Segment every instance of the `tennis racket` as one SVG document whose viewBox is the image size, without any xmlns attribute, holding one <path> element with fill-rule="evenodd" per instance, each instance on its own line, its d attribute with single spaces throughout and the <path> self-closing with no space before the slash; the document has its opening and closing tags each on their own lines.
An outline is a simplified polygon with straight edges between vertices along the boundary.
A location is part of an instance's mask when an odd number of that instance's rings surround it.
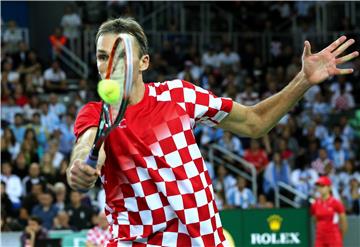
<svg viewBox="0 0 360 247">
<path fill-rule="evenodd" d="M 122 89 L 122 95 L 120 98 L 119 102 L 110 105 L 102 101 L 102 106 L 97 131 L 93 145 L 85 161 L 85 163 L 96 169 L 100 148 L 104 141 L 111 131 L 119 125 L 124 116 L 128 104 L 133 82 L 133 52 L 131 44 L 131 36 L 127 34 L 120 34 L 115 41 L 109 56 L 105 79 L 109 79 L 114 80 L 119 83 L 119 84 Z"/>
</svg>

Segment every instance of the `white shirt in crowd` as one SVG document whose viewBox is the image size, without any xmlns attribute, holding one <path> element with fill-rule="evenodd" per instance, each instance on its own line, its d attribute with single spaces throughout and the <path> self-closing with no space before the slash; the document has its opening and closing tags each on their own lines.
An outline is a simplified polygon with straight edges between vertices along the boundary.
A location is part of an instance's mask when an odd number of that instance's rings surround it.
<svg viewBox="0 0 360 247">
<path fill-rule="evenodd" d="M 74 39 L 78 38 L 80 34 L 79 29 L 79 28 L 81 24 L 81 20 L 79 15 L 75 13 L 71 13 L 73 14 L 68 14 L 63 16 L 61 20 L 61 26 L 62 26 L 64 31 L 63 32 L 66 37 L 70 39 Z"/>
<path fill-rule="evenodd" d="M 45 70 L 44 75 L 44 79 L 50 81 L 54 82 L 58 82 L 62 81 L 66 79 L 66 75 L 64 71 L 60 70 L 59 70 L 55 72 L 53 69 L 54 68 L 49 68 Z"/>
</svg>

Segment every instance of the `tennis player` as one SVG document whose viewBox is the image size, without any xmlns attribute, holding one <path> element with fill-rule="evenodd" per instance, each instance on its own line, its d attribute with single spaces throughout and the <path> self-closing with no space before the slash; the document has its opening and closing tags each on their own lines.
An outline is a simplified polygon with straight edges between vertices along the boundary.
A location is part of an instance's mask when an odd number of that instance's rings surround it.
<svg viewBox="0 0 360 247">
<path fill-rule="evenodd" d="M 311 206 L 311 213 L 314 217 L 316 221 L 315 247 L 325 247 L 329 246 L 338 247 L 343 247 L 343 237 L 347 229 L 347 221 L 346 217 L 345 208 L 343 204 L 338 200 L 333 197 L 331 193 L 331 182 L 330 178 L 326 176 L 322 176 L 316 181 L 317 191 L 319 192 L 319 196 Z"/>
<path fill-rule="evenodd" d="M 253 106 L 244 106 L 226 98 L 217 97 L 208 91 L 182 80 L 176 80 L 144 84 L 142 74 L 149 66 L 148 43 L 142 27 L 134 20 L 129 18 L 120 18 L 105 22 L 100 27 L 96 37 L 97 51 L 97 64 L 100 75 L 104 78 L 110 51 L 118 33 L 127 33 L 132 35 L 133 48 L 134 84 L 128 107 L 123 120 L 116 129 L 111 132 L 103 145 L 97 169 L 93 169 L 84 163 L 93 142 L 96 133 L 101 106 L 101 102 L 90 102 L 81 109 L 77 117 L 74 129 L 77 141 L 74 147 L 70 166 L 67 171 L 68 182 L 73 189 L 90 189 L 100 175 L 106 194 L 106 212 L 112 236 L 108 246 L 226 246 L 227 242 L 224 236 L 218 211 L 215 204 L 212 184 L 193 133 L 193 129 L 197 123 L 223 128 L 239 135 L 257 138 L 267 133 L 301 98 L 311 86 L 320 83 L 332 75 L 353 73 L 353 69 L 339 69 L 335 66 L 358 56 L 358 51 L 338 58 L 354 41 L 343 36 L 318 53 L 312 55 L 309 41 L 305 41 L 301 70 L 291 82 L 279 93 Z"/>
</svg>

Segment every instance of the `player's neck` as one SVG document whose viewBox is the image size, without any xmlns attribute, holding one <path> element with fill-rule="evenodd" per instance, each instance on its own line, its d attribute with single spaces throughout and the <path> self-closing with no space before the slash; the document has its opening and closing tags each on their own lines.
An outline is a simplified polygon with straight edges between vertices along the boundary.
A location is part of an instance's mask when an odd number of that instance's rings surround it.
<svg viewBox="0 0 360 247">
<path fill-rule="evenodd" d="M 324 195 L 323 194 L 321 198 L 323 199 L 321 200 L 327 200 L 330 196 L 330 194 L 325 194 Z"/>
<path fill-rule="evenodd" d="M 134 83 L 131 94 L 130 101 L 130 105 L 134 105 L 138 103 L 143 99 L 145 90 L 145 86 L 143 80 L 139 78 L 139 80 L 135 82 Z"/>
</svg>

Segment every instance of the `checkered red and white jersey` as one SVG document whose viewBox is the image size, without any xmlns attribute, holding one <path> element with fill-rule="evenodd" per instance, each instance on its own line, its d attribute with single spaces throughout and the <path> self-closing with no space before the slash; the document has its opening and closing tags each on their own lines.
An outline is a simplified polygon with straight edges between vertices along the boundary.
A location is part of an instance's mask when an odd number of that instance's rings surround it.
<svg viewBox="0 0 360 247">
<path fill-rule="evenodd" d="M 108 229 L 104 229 L 98 226 L 95 226 L 95 227 L 91 229 L 88 231 L 86 240 L 90 243 L 95 246 L 105 246 L 105 245 L 112 237 L 112 236 Z"/>
<path fill-rule="evenodd" d="M 107 246 L 222 246 L 226 244 L 218 211 L 215 204 L 212 183 L 194 136 L 193 131 L 195 124 L 200 122 L 212 126 L 218 123 L 228 115 L 232 107 L 232 99 L 216 97 L 208 91 L 182 80 L 174 80 L 161 83 L 155 83 L 145 84 L 145 91 L 143 99 L 138 103 L 127 107 L 124 119 L 119 126 L 110 133 L 104 144 L 106 155 L 106 160 L 102 170 L 102 179 L 104 188 L 106 192 L 106 212 L 113 238 Z M 100 103 L 92 102 L 83 107 L 77 117 L 74 130 L 77 137 L 90 127 L 97 126 L 99 113 L 101 108 Z"/>
</svg>

